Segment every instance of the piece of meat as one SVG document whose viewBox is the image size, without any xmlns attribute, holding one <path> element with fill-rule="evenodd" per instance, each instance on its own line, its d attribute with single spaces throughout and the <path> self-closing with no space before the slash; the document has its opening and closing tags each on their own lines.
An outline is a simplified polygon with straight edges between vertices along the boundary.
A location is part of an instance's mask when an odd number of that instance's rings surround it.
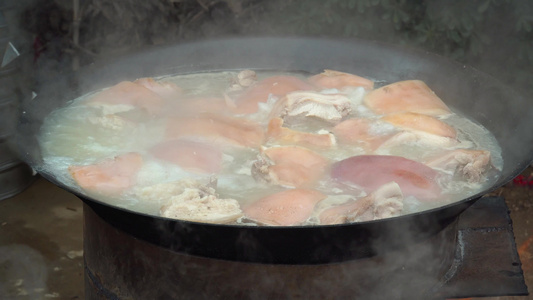
<svg viewBox="0 0 533 300">
<path fill-rule="evenodd" d="M 419 80 L 407 80 L 393 83 L 372 91 L 367 94 L 364 99 L 364 104 L 377 114 L 387 114 L 405 112 L 411 112 L 434 116 L 438 116 L 447 115 L 451 113 L 450 109 L 446 105 L 424 82 Z"/>
<path fill-rule="evenodd" d="M 346 120 L 336 125 L 332 131 L 340 144 L 359 145 L 363 147 L 366 151 L 370 152 L 376 149 L 384 142 L 392 136 L 388 131 L 377 134 L 371 132 L 371 126 L 375 121 L 365 118 L 355 118 Z"/>
<path fill-rule="evenodd" d="M 376 154 L 381 154 L 385 155 L 390 154 L 396 149 L 401 149 L 406 146 L 416 146 L 427 147 L 435 149 L 439 149 L 453 147 L 458 144 L 458 140 L 445 137 L 439 136 L 422 132 L 406 131 L 402 131 L 392 136 L 377 147 L 374 152 Z"/>
<path fill-rule="evenodd" d="M 243 89 L 251 86 L 257 83 L 258 81 L 257 76 L 255 72 L 251 70 L 241 70 L 233 79 L 233 81 L 229 89 L 231 91 L 239 91 Z"/>
<path fill-rule="evenodd" d="M 73 165 L 68 168 L 69 172 L 78 185 L 85 190 L 101 194 L 114 195 L 118 195 L 135 184 L 136 175 L 144 163 L 142 157 L 139 153 L 127 153 L 115 157 L 111 159 L 107 159 L 96 164 L 90 165 L 77 166 Z"/>
<path fill-rule="evenodd" d="M 159 113 L 163 107 L 164 101 L 160 96 L 151 90 L 140 84 L 127 81 L 123 81 L 116 85 L 100 92 L 86 100 L 86 103 L 93 106 L 118 106 L 119 110 L 113 112 L 127 111 L 125 110 L 136 108 L 142 109 L 151 115 L 154 115 Z"/>
<path fill-rule="evenodd" d="M 342 94 L 323 94 L 311 91 L 298 91 L 289 93 L 283 98 L 277 102 L 271 113 L 271 117 L 279 117 L 283 118 L 300 116 L 307 117 L 315 117 L 329 122 L 336 123 L 340 122 L 342 118 L 348 115 L 351 111 L 351 103 L 348 97 Z"/>
<path fill-rule="evenodd" d="M 152 78 L 141 78 L 134 81 L 134 83 L 144 86 L 164 99 L 169 100 L 173 100 L 179 97 L 183 94 L 183 90 L 179 87 L 173 83 L 169 82 L 161 81 L 156 81 Z"/>
<path fill-rule="evenodd" d="M 197 180 L 188 178 L 176 181 L 160 183 L 144 186 L 138 186 L 134 188 L 133 194 L 141 201 L 154 202 L 161 204 L 169 204 L 172 197 L 183 193 L 187 189 L 197 189 L 206 194 L 215 195 L 215 190 L 217 185 L 217 181 L 215 177 L 211 177 L 208 183 L 203 183 Z"/>
<path fill-rule="evenodd" d="M 264 134 L 263 129 L 259 124 L 252 121 L 240 118 L 233 118 L 220 115 L 210 114 L 203 114 L 196 117 L 172 118 L 168 120 L 166 128 L 166 137 L 169 139 L 175 139 L 185 137 L 200 137 L 206 140 L 210 143 L 218 145 L 230 145 L 244 147 L 251 147 L 255 148 L 260 146 L 264 140 Z"/>
<path fill-rule="evenodd" d="M 331 70 L 326 69 L 323 73 L 319 74 L 313 76 L 308 78 L 308 81 L 318 87 L 325 89 L 332 89 L 330 88 L 341 89 L 347 87 L 362 87 L 368 90 L 373 89 L 374 83 L 373 81 L 353 74 L 347 73 Z"/>
<path fill-rule="evenodd" d="M 196 222 L 211 223 L 231 223 L 244 215 L 237 200 L 233 199 L 224 199 L 218 198 L 213 188 L 200 185 L 197 182 L 189 181 L 179 183 L 174 190 L 175 195 L 171 197 L 168 202 L 161 207 L 160 212 L 161 216 L 169 218 Z"/>
<path fill-rule="evenodd" d="M 103 128 L 108 129 L 115 131 L 121 131 L 127 129 L 132 129 L 135 127 L 135 123 L 133 121 L 129 120 L 124 117 L 114 114 L 106 114 L 101 116 L 92 116 L 87 119 L 91 124 L 99 126 Z"/>
<path fill-rule="evenodd" d="M 318 148 L 329 148 L 335 145 L 336 143 L 334 135 L 330 133 L 323 133 L 325 134 L 317 133 L 318 134 L 313 133 L 303 132 L 290 129 L 283 126 L 284 121 L 280 118 L 274 118 L 269 122 L 266 136 L 268 141 L 278 143 L 284 145 L 297 145 L 305 147 Z"/>
<path fill-rule="evenodd" d="M 437 198 L 441 195 L 441 189 L 437 182 L 437 178 L 439 174 L 437 171 L 421 163 L 398 156 L 374 155 L 362 155 L 348 158 L 334 164 L 331 173 L 331 177 L 342 182 L 354 184 L 364 189 L 367 193 L 372 191 L 389 182 L 397 182 L 405 196 L 413 196 L 422 201 L 430 201 Z"/>
<path fill-rule="evenodd" d="M 189 96 L 185 97 L 181 97 L 177 100 L 168 103 L 167 108 L 162 114 L 166 116 L 173 117 L 188 117 L 205 114 L 223 114 L 230 113 L 232 108 L 232 104 L 227 102 L 224 98 L 216 97 L 192 97 Z"/>
<path fill-rule="evenodd" d="M 171 140 L 159 144 L 149 149 L 149 153 L 155 157 L 175 164 L 188 171 L 199 173 L 218 173 L 222 167 L 222 152 L 220 148 L 215 146 L 200 142 L 187 140 Z"/>
<path fill-rule="evenodd" d="M 380 187 L 367 196 L 356 200 L 351 200 L 343 204 L 329 208 L 321 212 L 319 216 L 321 225 L 341 224 L 351 222 L 358 222 L 374 220 L 388 218 L 400 215 L 403 209 L 403 195 L 399 185 L 393 181 Z"/>
<path fill-rule="evenodd" d="M 329 164 L 328 160 L 316 153 L 306 148 L 295 146 L 285 146 L 281 147 L 273 147 L 264 149 L 259 157 L 258 161 L 254 162 L 252 169 L 252 175 L 256 180 L 272 184 L 293 187 L 303 187 L 310 186 L 318 180 L 324 173 Z"/>
<path fill-rule="evenodd" d="M 294 76 L 281 75 L 279 76 L 273 76 L 264 79 L 244 91 L 240 95 L 236 97 L 235 102 L 236 107 L 234 112 L 241 114 L 249 114 L 257 112 L 258 108 L 258 103 L 263 102 L 267 102 L 270 94 L 277 97 L 281 97 L 291 92 L 299 90 L 313 90 L 314 88 L 312 85 Z"/>
<path fill-rule="evenodd" d="M 419 131 L 439 136 L 455 139 L 457 135 L 456 131 L 453 127 L 438 119 L 433 117 L 417 113 L 408 112 L 404 113 L 390 114 L 381 118 L 381 120 L 388 122 L 401 129 L 413 131 Z"/>
<path fill-rule="evenodd" d="M 261 224 L 279 226 L 291 226 L 300 224 L 306 221 L 311 215 L 316 204 L 327 196 L 315 190 L 305 189 L 292 189 L 284 191 L 262 198 L 248 206 L 244 208 L 244 213 L 246 217 Z"/>
<path fill-rule="evenodd" d="M 489 151 L 483 150 L 456 149 L 456 150 L 448 151 L 438 156 L 426 160 L 425 164 L 433 168 L 439 169 L 454 175 L 458 175 L 463 178 L 467 179 L 468 182 L 473 183 L 478 183 L 482 181 L 483 177 L 482 175 L 490 168 L 491 155 Z"/>
</svg>

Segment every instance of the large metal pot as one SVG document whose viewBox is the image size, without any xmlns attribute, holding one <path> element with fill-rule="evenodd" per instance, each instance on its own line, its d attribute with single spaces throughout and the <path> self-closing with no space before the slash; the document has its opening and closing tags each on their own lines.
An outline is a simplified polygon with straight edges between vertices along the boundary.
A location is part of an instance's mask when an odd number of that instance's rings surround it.
<svg viewBox="0 0 533 300">
<path fill-rule="evenodd" d="M 237 38 L 205 41 L 161 48 L 88 69 L 80 74 L 75 88 L 65 79 L 39 93 L 34 101 L 40 105 L 28 105 L 21 123 L 19 142 L 26 162 L 35 167 L 39 166 L 42 159 L 36 137 L 43 118 L 53 109 L 82 94 L 115 84 L 122 80 L 133 80 L 139 77 L 216 70 L 249 68 L 256 69 L 297 70 L 317 73 L 326 68 L 335 69 L 389 82 L 407 79 L 422 79 L 453 109 L 482 124 L 494 134 L 501 145 L 504 164 L 501 176 L 492 187 L 455 203 L 427 211 L 383 220 L 351 224 L 325 226 L 257 227 L 206 224 L 168 219 L 134 212 L 110 205 L 71 190 L 52 174 L 42 173 L 45 178 L 76 194 L 102 218 L 117 228 L 144 240 L 177 252 L 219 259 L 278 264 L 312 264 L 342 261 L 370 256 L 401 247 L 435 235 L 456 220 L 457 216 L 480 197 L 509 181 L 526 167 L 533 157 L 533 136 L 531 132 L 533 116 L 533 105 L 527 103 L 525 99 L 491 77 L 476 70 L 435 55 L 367 41 L 294 38 Z"/>
</svg>

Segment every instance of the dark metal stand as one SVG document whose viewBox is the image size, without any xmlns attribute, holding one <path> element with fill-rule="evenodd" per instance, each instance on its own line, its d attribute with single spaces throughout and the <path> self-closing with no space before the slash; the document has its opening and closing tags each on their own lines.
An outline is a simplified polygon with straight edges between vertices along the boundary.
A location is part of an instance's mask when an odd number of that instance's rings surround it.
<svg viewBox="0 0 533 300">
<path fill-rule="evenodd" d="M 88 205 L 84 206 L 85 287 L 87 299 L 353 299 L 440 299 L 458 297 L 511 295 L 528 295 L 515 245 L 511 221 L 503 198 L 488 197 L 479 200 L 462 214 L 459 220 L 424 242 L 416 243 L 404 249 L 388 252 L 373 257 L 330 264 L 302 265 L 264 264 L 228 261 L 194 256 L 171 251 L 131 236 L 105 222 Z"/>
</svg>

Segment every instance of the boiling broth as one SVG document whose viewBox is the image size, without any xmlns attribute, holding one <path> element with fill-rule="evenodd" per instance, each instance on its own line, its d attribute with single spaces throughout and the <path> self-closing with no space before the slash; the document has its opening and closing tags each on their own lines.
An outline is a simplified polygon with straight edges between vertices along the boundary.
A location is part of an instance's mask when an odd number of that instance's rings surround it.
<svg viewBox="0 0 533 300">
<path fill-rule="evenodd" d="M 292 188 L 277 184 L 269 184 L 254 179 L 251 171 L 263 147 L 281 146 L 274 141 L 267 141 L 259 147 L 243 147 L 224 143 L 216 145 L 222 150 L 221 170 L 215 174 L 191 171 L 156 157 L 149 151 L 169 138 L 165 134 L 169 119 L 190 117 L 191 112 L 180 110 L 182 104 L 200 99 L 223 99 L 231 106 L 232 86 L 238 73 L 230 71 L 169 76 L 158 78 L 157 82 L 174 84 L 182 90 L 179 97 L 165 100 L 161 112 L 153 116 L 130 105 L 118 104 L 93 105 L 88 101 L 94 94 L 81 97 L 56 110 L 46 118 L 41 130 L 40 140 L 44 163 L 40 171 L 51 174 L 73 189 L 107 203 L 131 210 L 158 216 L 168 199 L 146 196 L 155 185 L 187 179 L 193 179 L 206 183 L 216 177 L 216 192 L 219 197 L 235 199 L 243 208 L 266 196 Z M 387 148 L 377 150 L 375 154 L 401 156 L 418 162 L 449 149 L 469 149 L 486 150 L 490 152 L 491 164 L 480 182 L 470 183 L 459 176 L 446 176 L 444 172 L 439 184 L 442 189 L 442 195 L 437 201 L 425 202 L 410 196 L 405 197 L 402 214 L 413 213 L 461 200 L 480 191 L 495 182 L 502 167 L 501 150 L 494 136 L 481 125 L 457 112 L 439 119 L 457 130 L 457 142 L 447 147 L 416 142 L 406 142 Z M 80 187 L 69 171 L 70 166 L 90 165 L 129 152 L 139 153 L 143 159 L 143 164 L 135 178 L 135 185 L 116 195 L 87 190 Z M 368 91 L 360 87 L 349 87 L 344 89 L 325 89 L 318 91 L 323 94 L 342 94 L 348 97 L 352 110 L 342 120 L 365 117 L 374 121 L 369 132 L 378 136 L 397 134 L 403 131 L 387 122 L 378 120 L 381 116 L 373 112 L 362 103 Z M 353 186 L 344 186 L 340 189 L 326 172 L 312 187 L 328 197 L 316 204 L 316 210 L 301 224 L 320 224 L 318 214 L 324 209 L 369 194 Z M 354 156 L 368 154 L 368 150 L 360 145 L 343 144 L 338 142 L 332 147 L 311 149 L 333 163 Z M 272 110 L 281 97 L 270 95 L 267 101 L 260 102 L 257 113 L 231 113 L 232 117 L 251 120 L 264 128 L 268 126 Z M 297 118 L 287 125 L 293 130 L 312 133 L 330 133 L 335 124 L 314 118 Z M 256 72 L 259 80 L 276 75 L 286 75 L 305 80 L 306 76 L 299 73 Z M 234 223 L 256 225 L 244 215 Z"/>
</svg>

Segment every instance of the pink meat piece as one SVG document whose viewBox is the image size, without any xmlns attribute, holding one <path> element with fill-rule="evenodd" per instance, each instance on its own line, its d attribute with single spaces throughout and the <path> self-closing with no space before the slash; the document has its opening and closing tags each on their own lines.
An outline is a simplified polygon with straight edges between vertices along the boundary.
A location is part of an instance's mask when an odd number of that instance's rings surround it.
<svg viewBox="0 0 533 300">
<path fill-rule="evenodd" d="M 320 224 L 325 225 L 340 224 L 350 222 L 356 222 L 367 221 L 392 217 L 397 216 L 403 211 L 403 194 L 398 184 L 393 181 L 382 186 L 367 196 L 356 200 L 351 200 L 343 204 L 329 208 L 321 212 L 319 216 Z"/>
<path fill-rule="evenodd" d="M 68 168 L 69 172 L 79 186 L 86 190 L 93 192 L 110 195 L 118 195 L 135 184 L 136 180 L 136 176 L 143 164 L 143 160 L 140 154 L 132 152 L 120 155 L 113 158 L 104 160 L 98 163 L 90 165 L 72 166 Z"/>
<path fill-rule="evenodd" d="M 291 189 L 267 196 L 253 203 L 244 209 L 245 216 L 262 224 L 270 225 L 285 226 L 297 225 L 306 221 L 311 215 L 316 204 L 327 196 L 315 190 L 305 189 Z"/>
<path fill-rule="evenodd" d="M 334 164 L 331 173 L 332 178 L 348 183 L 354 184 L 362 188 L 368 193 L 391 181 L 397 182 L 405 196 L 413 196 L 422 201 L 430 201 L 441 195 L 441 189 L 437 182 L 437 178 L 439 173 L 435 170 L 421 163 L 401 157 L 395 156 L 367 155 L 361 155 L 348 158 Z"/>
<path fill-rule="evenodd" d="M 186 170 L 199 173 L 216 173 L 220 171 L 222 167 L 222 152 L 219 147 L 217 147 L 204 143 L 187 140 L 173 140 L 158 144 L 148 151 L 155 157 L 178 165 Z"/>
<path fill-rule="evenodd" d="M 238 113 L 255 113 L 258 109 L 258 103 L 263 102 L 267 102 L 269 95 L 280 97 L 285 95 L 288 93 L 299 90 L 313 90 L 314 88 L 312 85 L 296 77 L 292 76 L 281 75 L 279 76 L 274 76 L 263 79 L 256 84 L 247 89 L 236 98 L 236 107 L 235 111 Z"/>
</svg>

